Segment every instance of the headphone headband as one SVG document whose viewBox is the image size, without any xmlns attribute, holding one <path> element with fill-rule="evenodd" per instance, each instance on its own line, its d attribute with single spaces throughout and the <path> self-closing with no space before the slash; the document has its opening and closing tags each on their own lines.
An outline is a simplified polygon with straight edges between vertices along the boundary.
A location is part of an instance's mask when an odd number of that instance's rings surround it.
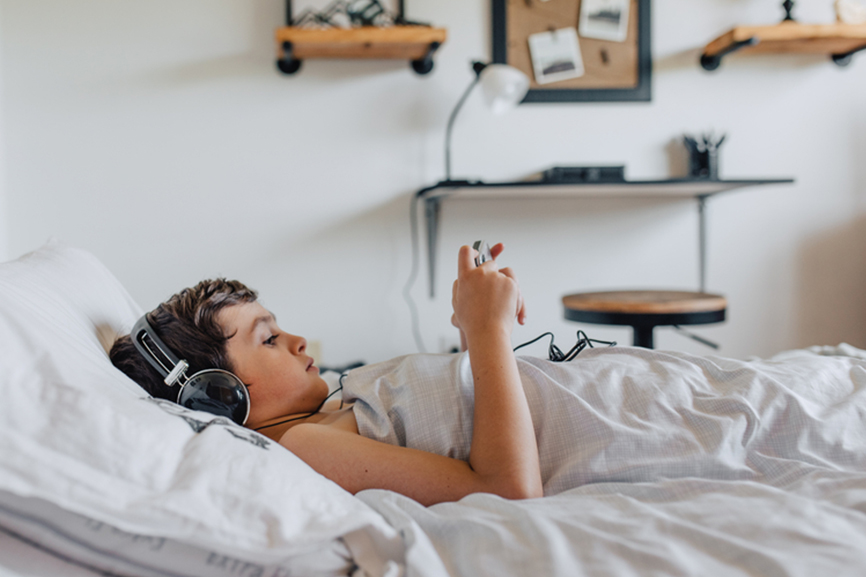
<svg viewBox="0 0 866 577">
<path fill-rule="evenodd" d="M 149 323 L 145 313 L 135 324 L 132 330 L 131 337 L 134 346 L 146 361 L 163 377 L 166 385 L 172 386 L 182 377 L 186 377 L 185 372 L 188 367 L 187 361 L 178 358 L 171 350 L 157 335 L 153 328 Z M 156 350 L 168 361 L 165 363 L 157 357 Z M 145 338 L 149 339 L 155 346 L 156 351 L 147 344 Z"/>
<path fill-rule="evenodd" d="M 170 387 L 180 384 L 176 403 L 193 410 L 201 410 L 226 417 L 241 425 L 245 424 L 249 416 L 250 404 L 249 394 L 245 385 L 237 376 L 225 370 L 213 368 L 200 371 L 189 377 L 185 374 L 189 366 L 186 360 L 180 359 L 171 350 L 157 335 L 144 314 L 134 325 L 130 337 L 137 351 L 164 379 L 164 383 Z"/>
</svg>

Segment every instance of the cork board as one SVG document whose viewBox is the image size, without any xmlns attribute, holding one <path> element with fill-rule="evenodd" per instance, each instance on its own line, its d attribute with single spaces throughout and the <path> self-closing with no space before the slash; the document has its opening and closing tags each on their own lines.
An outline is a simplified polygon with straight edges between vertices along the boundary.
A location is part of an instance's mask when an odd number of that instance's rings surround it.
<svg viewBox="0 0 866 577">
<path fill-rule="evenodd" d="M 626 24 L 621 31 L 623 41 L 593 38 L 578 34 L 579 60 L 583 70 L 582 76 L 551 81 L 534 68 L 530 46 L 530 36 L 548 32 L 555 36 L 559 30 L 580 28 L 581 0 L 493 0 L 493 62 L 508 64 L 524 72 L 530 79 L 530 90 L 523 102 L 634 101 L 651 101 L 650 0 L 631 0 Z"/>
</svg>

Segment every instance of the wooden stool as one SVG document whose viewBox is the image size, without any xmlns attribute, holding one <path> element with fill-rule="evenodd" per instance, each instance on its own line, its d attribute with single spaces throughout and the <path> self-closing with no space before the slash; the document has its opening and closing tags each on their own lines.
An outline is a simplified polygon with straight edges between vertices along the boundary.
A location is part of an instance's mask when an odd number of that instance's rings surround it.
<svg viewBox="0 0 866 577">
<path fill-rule="evenodd" d="M 653 330 L 655 326 L 666 325 L 695 325 L 717 323 L 725 320 L 727 302 L 725 298 L 719 295 L 698 292 L 647 290 L 639 291 L 615 291 L 580 293 L 564 296 L 562 300 L 565 310 L 564 315 L 566 319 L 583 323 L 632 326 L 634 332 L 633 345 L 653 349 Z"/>
</svg>

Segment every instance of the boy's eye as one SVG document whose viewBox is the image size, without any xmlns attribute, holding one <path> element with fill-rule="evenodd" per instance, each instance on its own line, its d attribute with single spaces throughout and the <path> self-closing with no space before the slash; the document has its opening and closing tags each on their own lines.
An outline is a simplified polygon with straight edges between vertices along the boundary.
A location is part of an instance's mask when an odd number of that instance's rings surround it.
<svg viewBox="0 0 866 577">
<path fill-rule="evenodd" d="M 269 345 L 274 345 L 278 335 L 273 335 L 264 341 L 264 344 Z"/>
</svg>

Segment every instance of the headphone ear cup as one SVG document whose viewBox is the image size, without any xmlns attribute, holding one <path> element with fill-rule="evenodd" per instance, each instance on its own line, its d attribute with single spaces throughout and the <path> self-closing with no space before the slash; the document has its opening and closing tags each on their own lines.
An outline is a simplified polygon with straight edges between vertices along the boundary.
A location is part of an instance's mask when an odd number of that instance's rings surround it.
<svg viewBox="0 0 866 577">
<path fill-rule="evenodd" d="M 178 396 L 177 403 L 190 409 L 203 411 L 228 418 L 238 424 L 244 425 L 249 415 L 250 407 L 250 400 L 248 390 L 244 384 L 237 376 L 230 372 L 218 369 L 208 369 L 194 374 L 182 387 Z"/>
</svg>

